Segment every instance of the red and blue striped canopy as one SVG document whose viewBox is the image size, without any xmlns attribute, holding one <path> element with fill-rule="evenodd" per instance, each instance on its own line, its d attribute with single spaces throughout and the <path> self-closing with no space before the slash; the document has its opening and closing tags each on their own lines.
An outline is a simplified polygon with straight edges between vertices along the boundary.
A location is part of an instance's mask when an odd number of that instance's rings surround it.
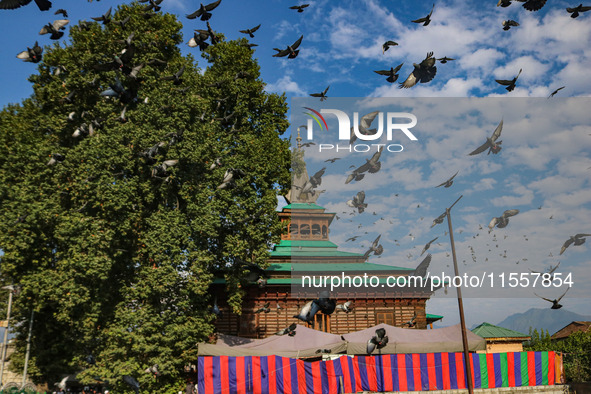
<svg viewBox="0 0 591 394">
<path fill-rule="evenodd" d="M 364 391 L 404 391 L 462 389 L 467 388 L 463 353 L 424 353 L 420 354 L 394 354 L 375 356 L 345 356 L 329 361 L 308 362 L 276 356 L 254 357 L 232 357 L 228 356 L 208 357 L 198 357 L 198 388 L 200 394 L 266 393 L 273 394 L 295 394 L 352 393 Z M 487 388 L 554 385 L 555 352 L 515 352 L 511 353 L 470 354 L 474 388 Z"/>
</svg>

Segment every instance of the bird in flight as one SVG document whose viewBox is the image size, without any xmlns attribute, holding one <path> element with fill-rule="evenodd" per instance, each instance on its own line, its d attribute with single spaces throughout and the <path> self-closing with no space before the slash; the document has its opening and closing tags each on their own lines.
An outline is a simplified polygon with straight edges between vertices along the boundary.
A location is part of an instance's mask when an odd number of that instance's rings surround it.
<svg viewBox="0 0 591 394">
<path fill-rule="evenodd" d="M 250 38 L 254 38 L 254 32 L 255 32 L 260 28 L 261 24 L 258 25 L 252 28 L 244 30 L 239 30 L 239 32 L 244 34 L 248 34 Z"/>
<path fill-rule="evenodd" d="M 417 82 L 426 83 L 432 80 L 436 74 L 437 68 L 435 67 L 436 59 L 433 55 L 433 52 L 429 52 L 424 60 L 419 64 L 413 63 L 414 69 L 404 82 L 401 83 L 399 87 L 402 88 L 409 88 L 415 86 Z"/>
<path fill-rule="evenodd" d="M 364 203 L 365 196 L 365 192 L 364 191 L 360 191 L 352 198 L 354 199 L 349 200 L 346 202 L 347 206 L 358 209 L 358 213 L 363 213 L 365 209 L 369 205 L 366 203 Z"/>
<path fill-rule="evenodd" d="M 446 57 L 436 59 L 441 62 L 440 63 L 444 64 L 448 62 L 448 61 L 452 61 L 456 59 L 452 58 L 449 58 L 445 56 Z"/>
<path fill-rule="evenodd" d="M 559 309 L 563 307 L 561 306 L 563 305 L 559 304 L 560 301 L 568 291 L 571 288 L 569 288 L 557 299 L 552 300 L 547 298 L 542 297 L 535 293 L 534 294 L 538 297 L 543 299 L 544 300 L 552 303 L 551 309 Z"/>
<path fill-rule="evenodd" d="M 303 38 L 303 35 L 291 45 L 286 47 L 288 48 L 282 50 L 277 48 L 273 48 L 278 52 L 272 57 L 284 57 L 286 56 L 291 59 L 295 58 L 299 54 L 299 50 L 297 50 L 297 49 L 301 43 Z"/>
<path fill-rule="evenodd" d="M 553 97 L 561 90 L 565 88 L 565 86 L 561 86 L 563 87 L 560 87 L 553 91 L 548 97 L 549 98 Z"/>
<path fill-rule="evenodd" d="M 301 5 L 291 6 L 288 8 L 295 10 L 297 10 L 298 13 L 300 13 L 304 12 L 304 9 L 308 7 L 311 4 L 303 4 Z"/>
<path fill-rule="evenodd" d="M 507 87 L 505 89 L 510 92 L 513 91 L 516 85 L 516 82 L 518 78 L 522 71 L 522 69 L 521 68 L 518 74 L 518 75 L 511 80 L 502 80 L 496 79 L 495 81 L 500 84 Z"/>
<path fill-rule="evenodd" d="M 489 149 L 487 155 L 491 153 L 495 154 L 499 153 L 502 148 L 500 145 L 502 144 L 502 141 L 497 141 L 501 134 L 503 125 L 503 121 L 502 119 L 497 127 L 494 131 L 491 137 L 487 137 L 486 143 L 484 143 L 469 154 L 470 155 L 476 155 L 481 153 L 488 149 Z"/>
<path fill-rule="evenodd" d="M 392 67 L 388 70 L 374 70 L 374 72 L 380 75 L 389 76 L 386 80 L 390 83 L 394 83 L 398 78 L 399 77 L 398 72 L 402 66 L 404 64 L 402 63 L 394 68 Z"/>
<path fill-rule="evenodd" d="M 209 11 L 211 11 L 217 7 L 221 2 L 221 0 L 218 0 L 214 2 L 206 5 L 200 4 L 200 6 L 198 10 L 185 16 L 189 19 L 196 19 L 198 16 L 202 21 L 206 21 L 210 19 L 212 15 Z"/>
<path fill-rule="evenodd" d="M 26 62 L 38 63 L 42 60 L 42 56 L 43 48 L 38 45 L 37 41 L 34 46 L 31 48 L 27 47 L 27 50 L 20 52 L 16 57 Z"/>
<path fill-rule="evenodd" d="M 526 10 L 531 11 L 537 11 L 541 9 L 545 4 L 547 0 L 517 0 L 515 1 L 524 2 L 523 6 Z"/>
<path fill-rule="evenodd" d="M 0 9 L 16 9 L 28 4 L 32 1 L 30 0 L 0 0 Z M 34 0 L 40 11 L 46 11 L 50 9 L 52 5 L 51 1 L 45 0 Z"/>
<path fill-rule="evenodd" d="M 319 93 L 314 93 L 310 94 L 310 96 L 315 97 L 319 97 L 321 102 L 322 101 L 326 100 L 326 94 L 329 89 L 330 85 L 325 89 L 325 90 Z"/>
<path fill-rule="evenodd" d="M 507 226 L 509 222 L 509 217 L 517 215 L 520 211 L 517 209 L 511 209 L 509 210 L 505 210 L 503 214 L 499 217 L 496 217 L 491 220 L 488 226 L 489 230 L 489 234 L 495 226 L 498 228 L 503 228 Z"/>
<path fill-rule="evenodd" d="M 513 20 L 506 20 L 502 22 L 503 28 L 503 30 L 507 31 L 508 30 L 513 26 L 517 27 L 517 26 L 521 25 L 519 23 Z"/>
<path fill-rule="evenodd" d="M 414 20 L 413 20 L 410 22 L 417 23 L 422 23 L 424 27 L 425 26 L 429 25 L 431 21 L 431 16 L 433 12 L 434 8 L 434 3 L 433 6 L 429 14 L 425 17 Z"/>
<path fill-rule="evenodd" d="M 366 348 L 367 354 L 370 356 L 375 349 L 381 349 L 387 345 L 389 340 L 386 334 L 386 330 L 384 328 L 376 329 L 374 336 L 368 340 Z"/>
<path fill-rule="evenodd" d="M 572 244 L 576 246 L 578 246 L 584 244 L 586 240 L 585 237 L 591 236 L 591 234 L 586 234 L 580 233 L 582 234 L 577 234 L 573 236 L 570 236 L 568 240 L 565 241 L 563 245 L 559 254 L 562 255 L 567 248 Z"/>
<path fill-rule="evenodd" d="M 70 22 L 66 19 L 62 19 L 60 20 L 56 20 L 53 22 L 46 25 L 41 29 L 39 33 L 40 35 L 51 34 L 49 39 L 57 40 L 65 34 L 60 30 L 65 30 L 65 26 Z"/>
<path fill-rule="evenodd" d="M 444 182 L 436 186 L 436 187 L 440 187 L 443 186 L 446 188 L 448 188 L 452 186 L 453 182 L 453 180 L 455 177 L 459 172 L 459 169 L 453 176 Z"/>
<path fill-rule="evenodd" d="M 426 251 L 430 248 L 431 244 L 438 239 L 438 236 L 427 243 L 422 250 L 420 255 L 421 257 L 424 253 Z"/>
<path fill-rule="evenodd" d="M 392 46 L 397 46 L 398 44 L 398 43 L 394 41 L 388 40 L 382 46 L 382 52 L 384 53 Z"/>
<path fill-rule="evenodd" d="M 577 18 L 580 14 L 581 12 L 585 12 L 591 10 L 591 6 L 584 6 L 581 4 L 580 4 L 576 7 L 568 8 L 566 9 L 568 13 L 570 13 L 571 18 Z"/>
</svg>

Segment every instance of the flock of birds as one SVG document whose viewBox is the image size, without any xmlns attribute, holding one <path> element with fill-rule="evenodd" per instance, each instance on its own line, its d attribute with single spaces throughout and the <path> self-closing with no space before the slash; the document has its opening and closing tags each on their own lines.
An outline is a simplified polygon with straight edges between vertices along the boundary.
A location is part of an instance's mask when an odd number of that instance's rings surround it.
<svg viewBox="0 0 591 394">
<path fill-rule="evenodd" d="M 362 164 L 350 166 L 351 171 L 347 176 L 344 183 L 361 182 L 367 174 L 374 174 L 380 171 L 381 167 L 380 159 L 382 151 L 380 150 Z M 503 129 L 503 120 L 501 120 L 491 136 L 486 139 L 487 140 L 467 155 L 474 156 L 485 152 L 497 155 L 502 149 L 500 137 Z M 370 206 L 365 191 L 361 189 L 353 197 L 345 202 L 346 206 L 352 208 L 352 211 L 342 211 L 341 214 L 358 215 L 364 214 Z M 510 219 L 519 214 L 519 209 L 506 209 L 498 216 L 492 217 L 487 226 L 479 226 L 479 231 L 487 228 L 489 235 L 495 228 L 502 229 L 509 225 Z M 322 177 L 327 171 L 327 167 L 323 167 L 320 171 L 316 172 L 306 183 L 306 192 L 312 195 L 326 191 L 317 189 L 322 183 Z M 368 135 L 377 132 L 371 125 L 379 112 L 375 111 L 362 116 L 359 123 L 359 132 Z M 582 245 L 591 234 L 581 233 L 569 237 L 562 246 L 559 254 L 562 255 L 570 245 Z M 366 259 L 373 255 L 379 256 L 384 252 L 384 248 L 379 244 L 381 233 L 372 243 L 364 255 Z M 447 179 L 434 187 L 450 188 L 454 184 L 454 180 L 459 173 L 457 171 Z M 424 245 L 419 255 L 423 255 L 439 237 L 438 235 Z M 433 220 L 431 228 L 443 222 L 447 215 L 443 213 Z M 469 245 L 473 262 L 478 261 L 473 247 Z M 332 164 L 341 159 L 336 157 L 325 160 L 325 163 Z M 345 240 L 355 242 L 362 235 L 354 235 Z M 552 309 L 561 308 L 557 302 L 542 298 L 553 303 Z M 492 240 L 499 249 L 499 243 L 495 233 Z M 356 137 L 351 126 L 351 145 Z M 299 146 L 304 147 L 309 147 L 315 143 L 309 142 Z M 505 250 L 499 255 L 507 259 L 507 251 Z M 492 245 L 486 243 L 490 247 L 488 251 L 492 253 Z M 400 245 L 399 240 L 394 240 L 395 245 Z M 341 220 L 340 216 L 336 215 L 335 220 Z M 553 274 L 555 268 L 546 274 Z M 415 236 L 408 233 L 413 241 Z M 408 256 L 410 260 L 413 256 L 410 252 Z M 298 130 L 306 127 L 305 125 L 301 125 Z M 357 229 L 361 229 L 364 225 L 360 224 Z M 473 238 L 477 237 L 481 234 L 475 234 Z M 523 239 L 528 240 L 525 234 Z M 374 211 L 372 215 L 378 215 Z M 384 220 L 383 216 L 378 220 Z"/>
</svg>

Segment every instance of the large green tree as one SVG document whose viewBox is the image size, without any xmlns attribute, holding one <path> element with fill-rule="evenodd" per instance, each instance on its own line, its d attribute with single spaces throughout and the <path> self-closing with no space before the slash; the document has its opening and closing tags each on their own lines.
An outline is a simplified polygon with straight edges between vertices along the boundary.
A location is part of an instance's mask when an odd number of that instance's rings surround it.
<svg viewBox="0 0 591 394">
<path fill-rule="evenodd" d="M 13 306 L 18 353 L 11 359 L 16 368 L 21 367 L 31 310 L 35 311 L 29 371 L 34 380 L 54 382 L 64 373 L 79 373 L 79 378 L 89 383 L 97 376 L 123 391 L 122 375 L 133 375 L 147 392 L 178 392 L 184 365 L 195 361 L 195 344 L 213 332 L 209 286 L 215 273 L 225 274 L 230 306 L 239 314 L 247 263 L 264 265 L 271 242 L 275 241 L 280 229 L 275 213 L 278 192 L 289 185 L 289 143 L 281 137 L 287 128 L 285 97 L 266 93 L 256 63 L 245 41 L 225 41 L 222 35 L 202 53 L 206 67 L 199 69 L 194 58 L 180 55 L 181 25 L 172 15 L 160 13 L 145 14 L 137 4 L 120 6 L 112 20 L 129 20 L 125 25 L 92 23 L 71 27 L 68 43 L 45 48 L 37 74 L 30 77 L 35 93 L 19 105 L 7 106 L 0 114 L 0 237 L 2 283 L 21 286 Z M 155 363 L 163 375 L 157 378 L 142 371 Z M 162 79 L 183 70 L 180 80 Z M 222 179 L 232 171 L 234 179 L 222 185 Z M 135 77 L 129 68 L 143 65 Z M 110 87 L 119 94 L 104 96 Z"/>
</svg>

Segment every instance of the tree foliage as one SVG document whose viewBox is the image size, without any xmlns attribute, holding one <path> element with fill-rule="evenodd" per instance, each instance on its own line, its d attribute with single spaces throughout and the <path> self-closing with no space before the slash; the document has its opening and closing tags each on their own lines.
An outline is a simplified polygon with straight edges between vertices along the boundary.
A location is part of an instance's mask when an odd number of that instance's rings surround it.
<svg viewBox="0 0 591 394">
<path fill-rule="evenodd" d="M 532 332 L 530 328 L 531 340 L 524 350 L 531 351 L 553 351 L 563 353 L 563 359 L 566 382 L 586 382 L 591 380 L 591 332 L 574 332 L 565 339 L 557 340 L 552 340 L 548 331 L 540 333 L 535 328 Z"/>
<path fill-rule="evenodd" d="M 195 344 L 213 331 L 208 288 L 215 273 L 225 275 L 231 306 L 239 314 L 246 262 L 264 266 L 271 242 L 276 241 L 280 230 L 275 211 L 278 192 L 289 186 L 289 144 L 281 136 L 287 128 L 285 97 L 266 93 L 252 50 L 245 46 L 246 41 L 225 41 L 223 37 L 202 54 L 208 66 L 200 70 L 192 57 L 180 55 L 180 23 L 170 14 L 156 13 L 147 19 L 137 4 L 120 6 L 112 19 L 119 20 L 131 17 L 123 29 L 120 25 L 95 23 L 70 28 L 70 43 L 46 47 L 37 73 L 30 77 L 35 94 L 18 105 L 7 106 L 0 114 L 0 217 L 1 279 L 4 284 L 19 283 L 21 290 L 12 307 L 18 346 L 11 364 L 21 368 L 31 309 L 35 311 L 29 373 L 37 381 L 55 382 L 63 373 L 76 373 L 86 383 L 98 376 L 123 392 L 122 375 L 133 375 L 148 392 L 177 392 L 182 382 L 182 366 L 195 361 Z M 133 65 L 145 64 L 135 78 L 118 69 L 99 71 L 99 67 L 112 61 L 133 43 Z M 126 92 L 118 98 L 100 95 L 119 80 Z M 235 177 L 225 188 L 218 188 L 229 169 L 235 169 Z M 162 374 L 157 379 L 142 370 L 157 363 Z M 179 85 L 160 77 L 176 74 L 184 66 Z"/>
</svg>

